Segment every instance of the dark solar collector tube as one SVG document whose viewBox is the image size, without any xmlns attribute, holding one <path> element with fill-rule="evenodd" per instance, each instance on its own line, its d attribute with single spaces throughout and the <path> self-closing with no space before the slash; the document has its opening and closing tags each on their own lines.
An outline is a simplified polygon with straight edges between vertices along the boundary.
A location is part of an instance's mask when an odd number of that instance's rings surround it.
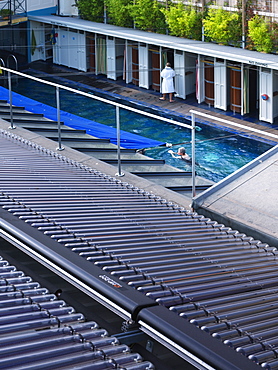
<svg viewBox="0 0 278 370">
<path fill-rule="evenodd" d="M 124 261 L 129 259 L 130 262 L 144 264 L 152 263 L 152 260 L 161 262 L 166 261 L 172 262 L 185 260 L 186 261 L 192 256 L 191 258 L 195 258 L 199 257 L 191 252 L 187 252 L 185 248 L 181 249 L 181 247 L 177 252 L 171 250 L 171 254 L 164 252 L 160 253 L 158 251 L 151 253 L 144 252 L 130 253 L 123 253 L 117 250 L 112 253 L 119 258 Z M 236 248 L 231 251 L 228 247 L 224 249 L 219 249 L 219 254 L 216 249 L 202 251 L 202 257 L 207 259 L 214 260 L 214 258 L 222 258 L 232 256 L 241 256 L 239 255 L 249 256 L 250 252 L 259 255 L 260 252 L 259 249 L 254 249 L 248 248 L 244 249 L 244 246 Z"/>
<path fill-rule="evenodd" d="M 227 258 L 224 257 L 220 259 L 212 258 L 208 257 L 205 259 L 201 256 L 190 257 L 170 260 L 162 259 L 158 257 L 156 261 L 154 260 L 150 262 L 146 262 L 142 263 L 139 261 L 133 261 L 132 258 L 124 260 L 120 257 L 118 257 L 122 263 L 128 264 L 128 266 L 132 267 L 136 267 L 144 270 L 153 271 L 159 270 L 165 265 L 167 265 L 167 269 L 170 274 L 172 269 L 177 269 L 183 266 L 193 267 L 196 263 L 201 265 L 205 265 L 212 262 L 217 263 L 220 265 L 226 264 L 227 262 L 232 261 L 236 264 L 238 262 L 247 257 L 243 255 L 243 256 L 237 258 L 233 257 Z M 112 268 L 107 267 L 108 271 L 113 271 Z M 253 260 L 255 263 L 259 260 L 255 258 Z M 116 254 L 112 253 L 116 258 Z M 273 277 L 275 276 L 273 273 Z"/>
<path fill-rule="evenodd" d="M 237 294 L 245 292 L 249 292 L 253 290 L 257 290 L 257 283 L 246 283 L 244 284 L 222 288 L 214 289 L 210 291 L 206 291 L 194 292 L 193 293 L 179 296 L 179 304 L 191 301 L 196 301 L 209 298 L 214 298 L 223 296 L 231 294 Z M 163 298 L 159 298 L 157 302 L 168 307 L 173 306 L 171 299 Z M 270 288 L 277 285 L 275 281 L 269 281 L 271 282 L 264 283 L 261 287 Z M 138 278 L 140 276 L 135 276 Z M 121 279 L 124 280 L 126 279 Z"/>
<path fill-rule="evenodd" d="M 267 339 L 266 341 L 262 341 L 259 343 L 253 343 L 250 345 L 239 347 L 236 348 L 236 351 L 245 355 L 245 356 L 249 356 L 257 352 L 260 352 L 266 348 L 270 349 L 271 347 L 273 351 L 277 351 L 278 349 L 278 339 L 277 337 L 275 338 Z M 277 353 L 275 353 L 275 357 L 277 358 Z M 261 359 L 260 362 L 264 361 L 265 360 Z M 255 359 L 254 360 L 257 362 Z"/>
<path fill-rule="evenodd" d="M 66 358 L 66 357 L 71 358 L 72 354 L 86 350 L 88 350 L 93 346 L 89 343 L 74 343 L 73 346 L 71 342 L 69 345 L 62 345 L 55 347 L 49 348 L 46 350 L 35 351 L 30 353 L 25 353 L 24 357 L 20 354 L 16 356 L 12 356 L 11 358 L 1 359 L 0 357 L 0 367 L 8 367 L 27 364 L 31 362 L 40 361 L 47 359 L 49 362 L 52 357 L 54 362 L 61 358 L 61 357 Z M 101 354 L 97 352 L 91 352 L 93 353 L 87 352 L 91 354 L 90 359 L 93 360 L 100 358 Z M 64 361 L 64 364 L 70 364 L 69 361 Z"/>
<path fill-rule="evenodd" d="M 118 223 L 111 222 L 106 224 L 105 223 L 93 224 L 95 223 L 89 224 L 84 224 L 82 225 L 78 224 L 74 225 L 70 225 L 66 224 L 66 227 L 73 232 L 89 232 L 95 229 L 99 232 L 102 230 L 107 230 L 108 227 L 110 231 L 111 230 L 123 230 L 132 228 L 135 229 L 142 229 L 146 230 L 150 229 L 154 231 L 166 233 L 173 233 L 176 231 L 180 233 L 185 232 L 194 231 L 199 232 L 197 231 L 203 232 L 210 228 L 205 226 L 189 225 L 181 228 L 176 226 L 169 226 L 162 228 L 156 227 L 153 225 L 146 225 L 148 224 L 142 225 L 133 223 L 126 220 L 126 222 Z M 55 230 L 52 224 L 50 228 L 44 225 L 43 227 L 40 227 L 40 230 L 47 234 L 51 234 L 52 231 L 54 236 L 56 234 L 59 232 L 63 233 L 62 230 Z"/>
<path fill-rule="evenodd" d="M 196 277 L 196 274 L 192 274 L 192 276 L 186 276 L 182 281 L 176 281 L 172 283 L 167 283 L 163 285 L 163 289 L 170 289 L 173 293 L 175 290 L 180 291 L 180 289 L 184 288 L 189 285 L 189 286 L 196 285 L 199 283 L 208 283 L 219 280 L 219 275 L 217 274 L 211 276 L 204 274 Z M 250 274 L 253 278 L 262 275 L 263 280 L 270 277 L 274 277 L 277 275 L 275 271 L 269 272 L 269 269 L 264 269 L 256 271 L 258 272 L 254 275 L 254 270 L 244 271 L 241 273 L 242 277 L 248 277 Z M 231 279 L 235 278 L 235 273 L 227 271 L 226 273 L 221 273 L 221 282 L 227 280 L 231 281 Z M 138 289 L 146 294 L 149 292 L 148 287 L 138 287 Z M 150 292 L 154 290 L 150 287 Z M 154 289 L 157 290 L 159 289 Z"/>
<path fill-rule="evenodd" d="M 274 350 L 270 350 L 266 351 L 263 349 L 265 349 L 263 346 L 262 350 L 264 350 L 263 352 L 249 355 L 248 358 L 252 361 L 253 361 L 258 364 L 263 362 L 267 362 L 277 358 L 277 354 Z"/>
<path fill-rule="evenodd" d="M 176 257 L 181 256 L 181 257 L 192 256 L 197 258 L 202 256 L 208 259 L 211 257 L 210 253 L 214 253 L 215 249 L 209 250 L 203 250 L 202 253 L 193 253 L 193 251 L 186 248 L 182 246 L 173 246 L 173 244 L 168 244 L 168 248 L 162 245 L 159 249 L 147 245 L 142 247 L 139 251 L 135 248 L 128 248 L 128 252 L 124 249 L 117 249 L 119 248 L 113 250 L 113 256 L 114 256 L 124 262 L 128 261 L 131 263 L 136 263 L 142 261 L 142 263 L 154 260 L 155 261 L 161 260 L 162 261 L 169 259 L 170 261 Z M 236 248 L 233 243 L 231 247 L 227 244 L 226 249 L 219 249 L 227 252 L 222 254 L 231 255 L 239 253 L 244 250 L 244 246 Z M 101 260 L 100 267 L 105 266 L 105 260 Z M 237 253 L 229 252 L 231 248 L 239 251 Z M 96 257 L 95 263 L 98 264 L 98 260 Z M 246 248 L 251 247 L 247 245 Z M 91 260 L 93 261 L 93 257 Z M 256 251 L 253 252 L 256 253 Z"/>
<path fill-rule="evenodd" d="M 165 223 L 159 222 L 153 223 L 141 221 L 141 222 L 135 221 L 130 218 L 124 218 L 119 216 L 115 218 L 110 215 L 109 217 L 95 218 L 91 217 L 91 221 L 89 218 L 83 220 L 79 218 L 74 221 L 64 220 L 59 219 L 57 220 L 54 219 L 35 222 L 32 220 L 26 220 L 26 222 L 31 224 L 31 226 L 38 228 L 42 231 L 49 230 L 49 231 L 53 230 L 61 225 L 65 225 L 71 229 L 99 227 L 108 227 L 112 226 L 115 227 L 119 227 L 127 225 L 128 223 L 140 225 L 142 227 L 154 227 L 162 231 L 164 224 L 167 224 L 169 229 L 171 224 L 176 224 L 176 222 L 170 221 L 165 221 Z M 186 228 L 190 228 L 196 230 L 206 226 L 199 226 L 195 221 L 190 224 L 186 224 Z"/>
<path fill-rule="evenodd" d="M 190 268 L 190 265 L 180 269 L 175 269 L 169 273 L 169 271 L 162 268 L 155 272 L 151 272 L 148 270 L 144 271 L 147 277 L 152 277 L 154 280 L 163 278 L 165 282 L 167 279 L 170 283 L 174 278 L 175 279 L 185 278 L 188 273 L 197 273 L 199 274 L 205 271 L 213 274 L 216 273 L 224 273 L 230 269 L 236 272 L 237 271 L 243 270 L 247 268 L 245 264 L 240 270 L 237 265 L 235 269 L 233 263 L 229 263 L 221 265 L 215 265 L 207 263 L 207 265 L 202 266 L 198 265 Z M 263 281 L 262 286 L 266 283 L 266 286 L 276 286 L 278 277 L 277 279 L 273 279 L 268 281 Z M 264 265 L 264 261 L 261 261 L 261 263 L 254 263 L 250 262 L 252 270 L 253 269 L 259 268 Z M 122 271 L 112 272 L 112 276 L 113 275 L 120 277 L 126 275 L 125 269 Z M 273 262 L 273 268 L 276 268 L 276 266 Z M 251 282 L 247 285 L 254 283 Z"/>
</svg>

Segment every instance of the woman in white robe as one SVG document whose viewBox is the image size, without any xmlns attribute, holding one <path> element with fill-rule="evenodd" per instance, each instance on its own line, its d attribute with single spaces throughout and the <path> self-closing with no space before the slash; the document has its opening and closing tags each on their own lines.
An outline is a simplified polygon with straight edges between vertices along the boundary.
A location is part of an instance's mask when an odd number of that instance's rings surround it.
<svg viewBox="0 0 278 370">
<path fill-rule="evenodd" d="M 168 62 L 165 67 L 162 71 L 161 73 L 162 81 L 162 86 L 161 91 L 163 95 L 164 96 L 159 99 L 162 100 L 166 100 L 166 94 L 169 94 L 169 101 L 172 102 L 173 102 L 173 94 L 175 90 L 174 88 L 174 84 L 173 79 L 175 75 L 175 71 L 171 68 L 171 64 Z"/>
</svg>

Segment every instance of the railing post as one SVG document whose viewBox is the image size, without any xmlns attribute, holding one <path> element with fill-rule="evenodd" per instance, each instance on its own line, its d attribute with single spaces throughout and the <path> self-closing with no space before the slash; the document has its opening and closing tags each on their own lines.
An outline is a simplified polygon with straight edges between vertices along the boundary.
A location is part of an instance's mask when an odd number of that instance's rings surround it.
<svg viewBox="0 0 278 370">
<path fill-rule="evenodd" d="M 119 106 L 116 106 L 116 120 L 117 138 L 117 148 L 118 166 L 118 172 L 114 175 L 119 176 L 124 176 L 124 174 L 121 170 L 121 152 L 120 145 L 121 147 L 120 140 L 120 113 Z"/>
<path fill-rule="evenodd" d="M 60 99 L 59 88 L 60 87 L 56 86 L 56 96 L 57 114 L 58 132 L 58 142 L 59 146 L 58 146 L 57 150 L 64 150 L 64 148 L 61 143 L 61 130 L 60 113 Z"/>
<path fill-rule="evenodd" d="M 196 194 L 196 183 L 195 168 L 196 166 L 195 162 L 196 158 L 195 151 L 195 132 L 196 128 L 195 121 L 195 115 L 192 111 L 191 115 L 192 119 L 191 139 L 192 151 L 192 198 L 194 198 Z"/>
<path fill-rule="evenodd" d="M 9 70 L 8 72 L 8 79 L 9 93 L 10 109 L 10 127 L 8 128 L 13 129 L 17 128 L 14 126 L 13 117 L 13 111 L 12 104 L 13 106 L 12 95 L 12 91 L 11 74 Z"/>
</svg>

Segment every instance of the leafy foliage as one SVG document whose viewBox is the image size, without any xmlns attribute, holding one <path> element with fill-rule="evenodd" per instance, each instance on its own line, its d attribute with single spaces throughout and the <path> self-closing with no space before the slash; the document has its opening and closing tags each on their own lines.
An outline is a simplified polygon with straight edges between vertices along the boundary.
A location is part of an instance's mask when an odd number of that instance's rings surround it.
<svg viewBox="0 0 278 370">
<path fill-rule="evenodd" d="M 277 54 L 278 46 L 278 23 L 276 22 L 272 22 L 271 25 L 271 39 L 273 43 L 273 48 L 274 50 L 272 51 L 276 51 Z"/>
<path fill-rule="evenodd" d="M 262 52 L 270 53 L 273 49 L 274 45 L 273 46 L 272 36 L 270 28 L 268 24 L 263 17 L 258 17 L 260 16 L 256 15 L 251 19 L 250 19 L 248 23 L 249 33 L 248 31 L 249 36 L 257 51 Z"/>
<path fill-rule="evenodd" d="M 165 17 L 162 11 L 164 7 L 162 4 L 155 0 L 136 0 L 136 4 L 130 5 L 129 9 L 134 21 L 136 27 L 142 30 L 151 31 L 159 33 L 165 33 L 166 27 Z"/>
<path fill-rule="evenodd" d="M 132 21 L 133 23 L 132 17 L 130 13 L 130 0 L 106 0 L 107 10 L 109 19 L 109 23 L 113 24 L 117 26 L 126 27 L 132 27 Z"/>
<path fill-rule="evenodd" d="M 76 6 L 78 7 L 80 15 L 84 19 L 96 22 L 103 22 L 104 16 L 104 0 L 76 0 Z"/>
<path fill-rule="evenodd" d="M 241 17 L 239 13 L 230 12 L 225 10 L 221 8 L 215 9 L 211 7 L 208 11 L 207 17 L 203 21 L 205 34 L 210 40 L 227 45 L 230 44 L 238 44 L 241 39 Z"/>
<path fill-rule="evenodd" d="M 181 1 L 177 4 L 172 5 L 169 9 L 163 11 L 171 34 L 180 37 L 191 38 L 197 40 L 201 40 L 202 32 L 202 12 L 197 12 L 194 8 L 189 6 L 185 7 Z"/>
<path fill-rule="evenodd" d="M 204 30 L 207 41 L 213 41 L 221 44 L 238 46 L 241 45 L 242 22 L 241 9 L 244 0 L 238 0 L 238 12 L 230 12 L 220 8 L 210 7 L 204 12 L 198 10 L 191 6 L 185 6 L 181 0 L 176 4 L 169 2 L 169 8 L 166 9 L 162 2 L 155 0 L 76 0 L 76 5 L 82 18 L 90 21 L 103 22 L 104 18 L 104 9 L 106 5 L 109 22 L 118 26 L 125 27 L 132 27 L 133 22 L 138 29 L 160 33 L 166 33 L 167 24 L 171 34 L 175 36 L 201 40 L 203 24 Z M 268 53 L 278 50 L 278 24 L 274 22 L 270 23 L 263 17 L 256 15 L 254 16 L 252 0 L 245 0 L 246 12 L 246 21 L 248 24 L 248 30 L 247 37 L 248 43 L 247 48 Z M 207 1 L 207 6 L 213 4 Z"/>
</svg>

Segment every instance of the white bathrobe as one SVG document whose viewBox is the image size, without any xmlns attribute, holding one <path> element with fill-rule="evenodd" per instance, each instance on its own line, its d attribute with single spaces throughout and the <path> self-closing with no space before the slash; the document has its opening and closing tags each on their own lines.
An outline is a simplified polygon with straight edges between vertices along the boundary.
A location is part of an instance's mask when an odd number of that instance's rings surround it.
<svg viewBox="0 0 278 370">
<path fill-rule="evenodd" d="M 162 70 L 161 74 L 162 80 L 162 86 L 161 90 L 162 94 L 169 93 L 174 93 L 175 89 L 174 88 L 173 77 L 175 76 L 175 72 L 171 67 L 167 67 L 167 66 Z"/>
</svg>

